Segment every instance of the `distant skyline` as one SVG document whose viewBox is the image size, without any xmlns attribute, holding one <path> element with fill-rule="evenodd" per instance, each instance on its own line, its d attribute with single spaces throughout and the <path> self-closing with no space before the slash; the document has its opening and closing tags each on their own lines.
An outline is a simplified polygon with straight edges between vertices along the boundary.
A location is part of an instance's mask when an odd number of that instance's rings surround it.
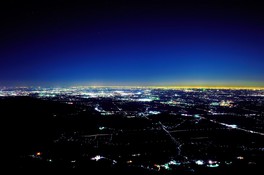
<svg viewBox="0 0 264 175">
<path fill-rule="evenodd" d="M 130 1 L 92 0 L 87 2 L 79 1 L 63 1 L 59 0 L 49 1 L 12 1 L 1 5 L 0 54 L 0 86 L 80 86 L 84 85 L 121 86 L 221 86 L 264 87 L 264 12 L 260 1 L 240 1 L 236 0 L 222 1 L 218 0 L 212 1 L 170 1 L 164 0 Z"/>
</svg>

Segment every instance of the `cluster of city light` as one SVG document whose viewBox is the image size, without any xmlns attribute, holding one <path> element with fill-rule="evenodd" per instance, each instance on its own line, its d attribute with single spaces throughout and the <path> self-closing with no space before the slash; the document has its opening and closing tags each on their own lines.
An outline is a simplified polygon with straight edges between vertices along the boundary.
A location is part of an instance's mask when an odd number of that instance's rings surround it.
<svg viewBox="0 0 264 175">
<path fill-rule="evenodd" d="M 91 160 L 100 161 L 98 160 L 105 158 L 99 155 L 95 155 L 97 156 L 91 158 Z"/>
<path fill-rule="evenodd" d="M 189 165 L 193 163 L 194 163 L 199 166 L 203 166 L 211 168 L 216 168 L 220 166 L 220 164 L 231 165 L 232 163 L 232 161 L 225 161 L 219 162 L 221 161 L 212 160 L 208 159 L 210 160 L 181 160 L 183 161 L 175 160 L 170 160 L 170 161 L 163 164 L 154 164 L 154 168 L 155 166 L 159 172 L 163 167 L 166 170 L 172 170 L 173 168 L 173 166 L 180 166 Z"/>
<path fill-rule="evenodd" d="M 233 101 L 229 100 L 225 100 L 227 101 L 223 100 L 218 104 L 221 106 L 232 107 L 233 105 Z"/>
</svg>

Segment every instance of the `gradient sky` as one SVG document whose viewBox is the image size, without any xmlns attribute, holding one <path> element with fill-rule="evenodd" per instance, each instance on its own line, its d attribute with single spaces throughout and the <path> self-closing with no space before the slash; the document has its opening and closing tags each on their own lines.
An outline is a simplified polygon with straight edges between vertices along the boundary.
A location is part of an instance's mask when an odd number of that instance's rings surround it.
<svg viewBox="0 0 264 175">
<path fill-rule="evenodd" d="M 39 86 L 90 85 L 213 85 L 264 86 L 264 6 L 258 1 L 241 1 L 237 0 L 219 1 L 192 1 L 188 0 L 182 1 L 174 1 L 158 0 L 146 1 L 96 0 L 88 2 L 55 0 L 51 1 L 17 1 L 13 0 L 6 4 L 1 4 L 0 55 L 0 86 L 29 85 Z"/>
</svg>

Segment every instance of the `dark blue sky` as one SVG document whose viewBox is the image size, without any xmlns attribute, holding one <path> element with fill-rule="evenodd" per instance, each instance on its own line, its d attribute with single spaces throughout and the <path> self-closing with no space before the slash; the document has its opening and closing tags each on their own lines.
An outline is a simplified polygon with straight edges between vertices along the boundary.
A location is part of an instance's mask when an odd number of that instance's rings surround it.
<svg viewBox="0 0 264 175">
<path fill-rule="evenodd" d="M 142 1 L 91 1 L 87 2 L 55 0 L 56 1 L 12 1 L 7 4 L 2 4 L 1 8 L 0 51 L 0 85 L 39 85 L 43 86 L 56 85 L 62 86 L 67 85 L 218 85 L 264 86 L 264 18 L 263 5 L 256 1 L 245 2 L 232 0 L 228 1 L 169 1 L 164 0 Z"/>
</svg>

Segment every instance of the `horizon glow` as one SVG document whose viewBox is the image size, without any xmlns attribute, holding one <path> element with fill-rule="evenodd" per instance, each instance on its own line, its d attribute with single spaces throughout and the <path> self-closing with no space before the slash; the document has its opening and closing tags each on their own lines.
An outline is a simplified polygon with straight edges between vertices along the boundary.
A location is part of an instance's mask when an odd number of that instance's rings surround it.
<svg viewBox="0 0 264 175">
<path fill-rule="evenodd" d="M 3 26 L 0 30 L 0 44 L 4 47 L 0 47 L 0 86 L 133 86 L 158 86 L 173 87 L 177 86 L 204 87 L 264 87 L 264 25 L 262 21 L 264 17 L 264 11 L 255 2 L 250 5 L 244 2 L 231 3 L 232 0 L 220 4 L 216 2 L 209 2 L 199 3 L 195 1 L 181 2 L 158 1 L 130 2 L 122 3 L 118 1 L 116 3 L 108 1 L 92 2 L 86 2 L 89 4 L 68 3 L 62 4 L 58 1 L 44 3 L 40 6 L 33 3 L 31 6 L 23 3 L 12 4 L 2 12 Z"/>
</svg>

